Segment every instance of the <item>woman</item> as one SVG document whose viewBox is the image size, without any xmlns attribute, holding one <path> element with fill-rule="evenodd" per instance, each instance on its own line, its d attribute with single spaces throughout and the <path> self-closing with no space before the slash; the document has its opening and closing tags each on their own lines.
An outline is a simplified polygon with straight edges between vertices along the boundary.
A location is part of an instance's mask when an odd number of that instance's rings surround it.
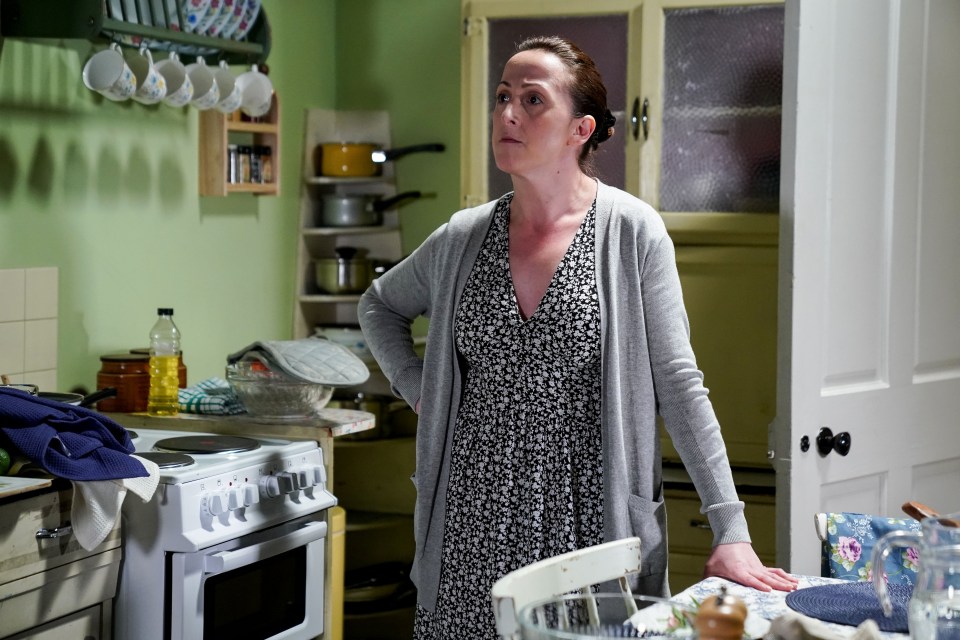
<svg viewBox="0 0 960 640">
<path fill-rule="evenodd" d="M 418 587 L 416 638 L 495 637 L 489 594 L 493 581 L 520 566 L 577 548 L 634 535 L 642 539 L 644 568 L 639 587 L 642 593 L 667 595 L 665 514 L 656 415 L 659 410 L 697 488 L 714 533 L 714 548 L 705 570 L 763 590 L 795 588 L 796 581 L 781 570 L 763 567 L 750 545 L 742 502 L 738 500 L 718 425 L 691 350 L 672 244 L 658 215 L 647 204 L 590 176 L 589 155 L 613 133 L 613 119 L 606 107 L 606 91 L 593 61 L 573 44 L 560 38 L 533 38 L 522 43 L 504 67 L 492 123 L 492 147 L 497 166 L 512 176 L 514 191 L 496 201 L 457 213 L 408 258 L 376 281 L 360 300 L 359 317 L 367 342 L 394 390 L 419 412 L 416 473 L 415 560 L 412 576 Z M 431 318 L 424 360 L 413 351 L 410 323 L 419 315 Z"/>
</svg>

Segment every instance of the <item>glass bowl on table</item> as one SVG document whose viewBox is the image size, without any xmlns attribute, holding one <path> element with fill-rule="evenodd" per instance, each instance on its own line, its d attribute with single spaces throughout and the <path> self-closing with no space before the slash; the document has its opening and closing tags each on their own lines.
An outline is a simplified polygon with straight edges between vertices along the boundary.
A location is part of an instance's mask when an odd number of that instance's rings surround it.
<svg viewBox="0 0 960 640">
<path fill-rule="evenodd" d="M 287 421 L 315 417 L 321 409 L 325 407 L 330 400 L 335 389 L 331 386 L 307 381 L 273 369 L 266 363 L 259 359 L 249 359 L 229 364 L 226 368 L 226 379 L 241 403 L 250 415 L 256 418 Z"/>
<path fill-rule="evenodd" d="M 520 610 L 519 618 L 522 640 L 587 640 L 613 638 L 663 638 L 692 639 L 698 637 L 694 625 L 696 611 L 693 607 L 661 598 L 639 595 L 627 597 L 618 593 L 597 593 L 588 595 L 581 594 L 565 595 L 529 604 Z M 597 615 L 591 619 L 590 611 L 595 602 Z"/>
</svg>

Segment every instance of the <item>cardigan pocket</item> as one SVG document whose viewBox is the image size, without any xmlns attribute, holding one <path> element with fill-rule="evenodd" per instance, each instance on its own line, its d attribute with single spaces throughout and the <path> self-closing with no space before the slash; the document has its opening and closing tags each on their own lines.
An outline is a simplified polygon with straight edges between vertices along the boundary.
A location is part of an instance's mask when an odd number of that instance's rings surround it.
<svg viewBox="0 0 960 640">
<path fill-rule="evenodd" d="M 667 555 L 666 538 L 666 521 L 665 506 L 662 499 L 655 501 L 636 495 L 629 495 L 628 500 L 628 510 L 633 534 L 641 539 L 641 567 L 640 576 L 645 576 L 653 574 L 663 574 L 666 570 Z"/>
</svg>

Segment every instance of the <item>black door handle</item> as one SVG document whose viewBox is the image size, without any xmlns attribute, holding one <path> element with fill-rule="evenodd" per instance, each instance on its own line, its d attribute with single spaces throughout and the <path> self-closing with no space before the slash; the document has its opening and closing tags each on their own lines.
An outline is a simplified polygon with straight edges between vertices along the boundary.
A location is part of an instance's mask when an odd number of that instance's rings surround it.
<svg viewBox="0 0 960 640">
<path fill-rule="evenodd" d="M 816 442 L 817 449 L 822 458 L 832 451 L 836 451 L 840 456 L 846 456 L 850 451 L 852 443 L 852 436 L 847 432 L 841 432 L 835 435 L 829 427 L 822 427 L 817 435 Z"/>
</svg>

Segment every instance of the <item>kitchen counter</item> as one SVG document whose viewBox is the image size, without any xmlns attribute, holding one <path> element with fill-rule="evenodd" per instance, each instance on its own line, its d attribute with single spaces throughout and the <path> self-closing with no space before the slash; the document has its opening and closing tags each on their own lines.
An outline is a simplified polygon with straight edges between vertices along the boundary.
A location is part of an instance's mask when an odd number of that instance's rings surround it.
<svg viewBox="0 0 960 640">
<path fill-rule="evenodd" d="M 374 415 L 367 412 L 342 409 L 321 409 L 316 417 L 288 420 L 275 420 L 263 419 L 244 414 L 226 416 L 186 413 L 168 417 L 157 417 L 142 413 L 123 414 L 113 413 L 104 414 L 128 429 L 143 428 L 194 431 L 240 435 L 244 433 L 278 437 L 310 439 L 329 438 L 361 432 L 374 428 Z"/>
</svg>

